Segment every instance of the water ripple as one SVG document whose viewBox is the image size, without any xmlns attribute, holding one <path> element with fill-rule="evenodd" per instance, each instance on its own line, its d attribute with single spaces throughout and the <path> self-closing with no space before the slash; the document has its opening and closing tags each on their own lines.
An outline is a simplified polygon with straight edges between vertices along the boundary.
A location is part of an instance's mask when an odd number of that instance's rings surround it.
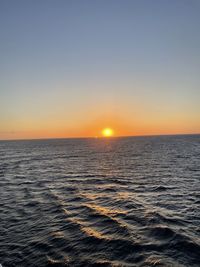
<svg viewBox="0 0 200 267">
<path fill-rule="evenodd" d="M 1 217 L 0 226 L 0 263 L 5 267 L 21 267 L 72 266 L 76 267 L 99 266 L 133 266 L 146 267 L 155 266 L 196 267 L 200 266 L 200 193 L 200 185 L 199 181 L 200 173 L 200 135 L 190 136 L 149 137 L 101 139 L 51 140 L 0 142 L 0 193 L 1 197 L 0 210 Z"/>
</svg>

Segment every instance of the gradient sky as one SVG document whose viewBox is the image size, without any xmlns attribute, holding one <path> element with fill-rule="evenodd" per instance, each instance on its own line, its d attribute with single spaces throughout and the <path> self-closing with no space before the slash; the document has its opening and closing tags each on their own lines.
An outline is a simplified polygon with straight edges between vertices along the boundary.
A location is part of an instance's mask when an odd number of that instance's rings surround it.
<svg viewBox="0 0 200 267">
<path fill-rule="evenodd" d="M 0 0 L 0 139 L 59 137 L 98 136 L 103 127 L 112 127 L 117 135 L 169 134 L 180 133 L 200 133 L 200 14 L 200 0 L 101 0 Z"/>
</svg>

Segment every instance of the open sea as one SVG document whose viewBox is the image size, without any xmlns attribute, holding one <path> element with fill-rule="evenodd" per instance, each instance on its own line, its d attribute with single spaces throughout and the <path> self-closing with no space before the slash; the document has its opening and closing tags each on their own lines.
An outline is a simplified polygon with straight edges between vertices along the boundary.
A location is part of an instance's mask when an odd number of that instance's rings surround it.
<svg viewBox="0 0 200 267">
<path fill-rule="evenodd" d="M 185 135 L 180 136 L 169 136 L 81 139 L 65 139 L 21 141 L 0 141 L 0 264 L 4 267 L 13 267 L 80 266 L 84 267 L 91 266 L 174 266 L 185 267 L 200 266 L 200 135 Z"/>
</svg>

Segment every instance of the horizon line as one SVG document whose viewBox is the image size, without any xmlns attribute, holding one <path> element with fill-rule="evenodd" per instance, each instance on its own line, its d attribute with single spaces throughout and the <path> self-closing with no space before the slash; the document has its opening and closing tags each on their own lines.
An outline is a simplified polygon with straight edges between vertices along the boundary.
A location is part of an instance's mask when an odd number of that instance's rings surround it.
<svg viewBox="0 0 200 267">
<path fill-rule="evenodd" d="M 79 137 L 55 137 L 47 138 L 49 137 L 39 138 L 27 138 L 9 139 L 0 139 L 0 143 L 2 141 L 29 141 L 46 140 L 57 140 L 74 139 L 105 139 L 122 138 L 139 137 L 148 137 L 165 136 L 177 136 L 194 135 L 200 135 L 200 131 L 199 133 L 185 133 L 167 134 L 152 134 L 134 135 L 129 135 L 113 136 L 107 137 L 101 136 L 97 136 Z"/>
</svg>

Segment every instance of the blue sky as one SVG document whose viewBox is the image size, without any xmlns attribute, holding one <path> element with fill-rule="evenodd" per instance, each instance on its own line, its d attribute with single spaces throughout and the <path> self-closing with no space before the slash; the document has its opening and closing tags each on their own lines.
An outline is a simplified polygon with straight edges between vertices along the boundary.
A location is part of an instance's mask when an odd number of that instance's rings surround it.
<svg viewBox="0 0 200 267">
<path fill-rule="evenodd" d="M 47 132 L 56 137 L 62 132 L 61 136 L 83 136 L 91 134 L 85 130 L 86 125 L 90 125 L 95 121 L 101 120 L 102 125 L 104 118 L 109 118 L 112 125 L 114 118 L 128 125 L 122 134 L 163 133 L 179 132 L 181 133 L 200 132 L 200 109 L 199 104 L 200 94 L 199 83 L 200 55 L 199 51 L 200 43 L 200 2 L 193 0 L 188 1 L 182 0 L 138 0 L 133 1 L 125 0 L 90 0 L 74 1 L 48 0 L 22 1 L 0 0 L 0 30 L 1 34 L 0 55 L 0 138 L 9 138 L 44 137 Z M 59 131 L 54 132 L 55 128 Z"/>
</svg>

